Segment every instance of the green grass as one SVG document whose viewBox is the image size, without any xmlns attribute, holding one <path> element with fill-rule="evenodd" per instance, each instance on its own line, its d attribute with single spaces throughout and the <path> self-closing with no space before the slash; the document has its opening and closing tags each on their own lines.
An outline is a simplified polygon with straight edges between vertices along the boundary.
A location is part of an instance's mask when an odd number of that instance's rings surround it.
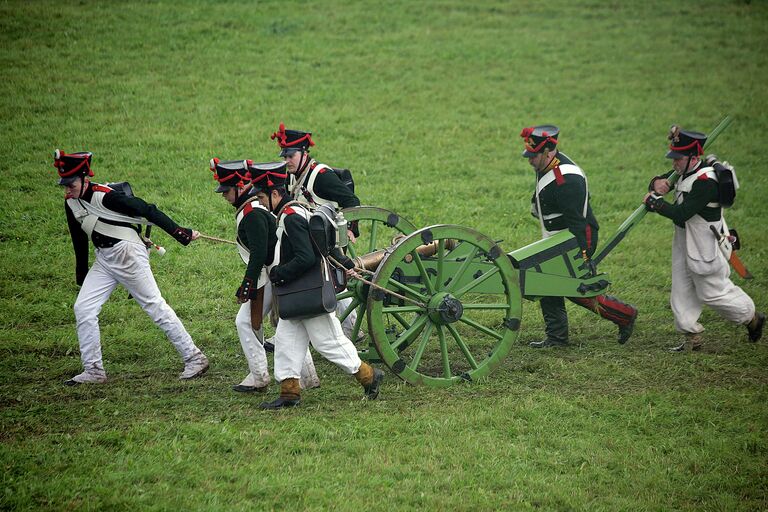
<svg viewBox="0 0 768 512">
<path fill-rule="evenodd" d="M 768 4 L 759 1 L 639 2 L 622 1 L 478 2 L 99 2 L 0 1 L 0 151 L 0 272 L 0 509 L 86 510 L 187 508 L 204 510 L 303 509 L 409 510 L 530 509 L 555 510 L 768 510 L 768 349 L 746 342 L 746 332 L 705 311 L 706 350 L 692 356 L 665 352 L 677 339 L 669 307 L 671 223 L 652 215 L 645 219 L 601 265 L 613 282 L 612 292 L 641 309 L 635 335 L 626 347 L 615 344 L 615 327 L 569 305 L 573 349 L 537 352 L 525 346 L 544 331 L 537 304 L 524 302 L 521 338 L 501 367 L 484 381 L 442 390 L 406 386 L 390 375 L 377 402 L 361 402 L 359 388 L 330 364 L 317 361 L 323 387 L 306 393 L 301 408 L 270 415 L 257 411 L 258 398 L 230 392 L 246 371 L 233 323 L 242 264 L 230 247 L 200 241 L 185 249 L 160 232 L 155 239 L 169 250 L 165 258 L 151 257 L 159 286 L 213 366 L 205 378 L 184 384 L 175 379 L 181 364 L 169 342 L 121 288 L 105 306 L 100 319 L 109 385 L 69 389 L 59 383 L 80 370 L 72 307 L 75 299 L 74 260 L 50 156 L 53 149 L 93 151 L 97 181 L 130 181 L 138 195 L 157 204 L 180 223 L 215 236 L 232 238 L 232 209 L 216 194 L 207 163 L 211 157 L 271 160 L 278 154 L 269 136 L 280 124 L 313 131 L 318 160 L 353 169 L 362 202 L 396 211 L 419 226 L 445 222 L 468 226 L 501 241 L 507 252 L 536 240 L 540 229 L 528 212 L 533 179 L 517 134 L 523 126 L 550 122 L 562 127 L 561 148 L 587 171 L 602 241 L 638 206 L 650 177 L 670 168 L 663 156 L 670 123 L 707 131 L 726 113 L 736 119 L 712 149 L 736 165 L 742 187 L 727 220 L 744 237 L 743 259 L 757 278 L 747 282 L 734 278 L 764 311 L 768 302 L 768 240 L 764 203 L 768 188 L 763 159 L 768 149 Z"/>
</svg>

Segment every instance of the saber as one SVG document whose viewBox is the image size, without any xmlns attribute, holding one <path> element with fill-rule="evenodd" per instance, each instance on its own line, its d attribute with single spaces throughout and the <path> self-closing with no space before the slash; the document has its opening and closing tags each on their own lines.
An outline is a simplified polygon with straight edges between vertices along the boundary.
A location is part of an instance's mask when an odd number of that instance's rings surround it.
<svg viewBox="0 0 768 512">
<path fill-rule="evenodd" d="M 596 266 L 609 252 L 615 248 L 618 244 L 635 225 L 646 215 L 647 211 L 644 204 L 641 204 L 621 225 L 618 230 L 607 242 L 599 252 L 592 259 Z M 733 119 L 729 116 L 725 116 L 720 122 L 711 132 L 701 151 L 705 151 L 731 123 Z M 674 185 L 681 175 L 675 172 L 668 179 L 670 185 Z"/>
<path fill-rule="evenodd" d="M 237 242 L 211 236 L 200 233 L 199 236 L 200 238 L 220 243 L 224 243 L 233 245 L 237 245 Z"/>
</svg>

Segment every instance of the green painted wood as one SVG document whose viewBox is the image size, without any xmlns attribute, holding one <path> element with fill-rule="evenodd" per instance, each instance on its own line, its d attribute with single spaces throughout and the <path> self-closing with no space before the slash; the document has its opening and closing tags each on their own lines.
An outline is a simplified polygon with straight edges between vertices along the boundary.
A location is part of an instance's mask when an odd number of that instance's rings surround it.
<svg viewBox="0 0 768 512">
<path fill-rule="evenodd" d="M 435 225 L 417 230 L 399 242 L 379 266 L 372 280 L 376 284 L 423 302 L 424 306 L 418 306 L 383 293 L 369 292 L 367 300 L 367 319 L 371 338 L 381 359 L 394 373 L 407 382 L 435 387 L 443 387 L 487 377 L 502 361 L 518 338 L 522 304 L 517 272 L 508 257 L 492 239 L 470 228 L 450 225 Z M 436 255 L 428 257 L 419 255 L 415 249 L 426 241 L 438 240 Z M 459 242 L 453 250 L 448 249 L 444 241 L 449 239 Z"/>
<path fill-rule="evenodd" d="M 358 241 L 354 244 L 349 244 L 347 252 L 350 257 L 354 257 L 388 247 L 395 236 L 410 234 L 417 229 L 410 221 L 387 209 L 368 206 L 360 206 L 341 210 L 348 221 L 358 221 L 360 233 Z M 355 341 L 366 328 L 364 321 L 366 314 L 366 306 L 369 287 L 360 281 L 350 280 L 347 291 L 337 294 L 337 300 L 354 295 L 353 307 L 348 308 L 344 313 L 342 320 L 348 316 L 354 308 L 358 316 L 353 329 L 352 340 Z M 369 362 L 380 362 L 378 355 L 369 336 L 366 345 L 358 347 L 360 358 Z"/>
</svg>

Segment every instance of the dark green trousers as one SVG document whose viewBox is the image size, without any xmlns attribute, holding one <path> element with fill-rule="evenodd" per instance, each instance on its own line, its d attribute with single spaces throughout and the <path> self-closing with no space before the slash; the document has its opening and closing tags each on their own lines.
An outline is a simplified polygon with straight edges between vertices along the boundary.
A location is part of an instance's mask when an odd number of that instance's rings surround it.
<svg viewBox="0 0 768 512">
<path fill-rule="evenodd" d="M 564 342 L 568 342 L 568 321 L 567 314 L 563 297 L 543 297 L 540 301 L 541 308 L 545 324 L 546 339 Z"/>
</svg>

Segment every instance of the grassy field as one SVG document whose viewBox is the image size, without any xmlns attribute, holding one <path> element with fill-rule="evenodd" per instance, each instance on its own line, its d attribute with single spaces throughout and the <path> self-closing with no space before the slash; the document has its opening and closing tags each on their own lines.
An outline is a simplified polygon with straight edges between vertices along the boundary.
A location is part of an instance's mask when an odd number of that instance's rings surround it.
<svg viewBox="0 0 768 512">
<path fill-rule="evenodd" d="M 60 383 L 81 370 L 74 326 L 74 259 L 51 157 L 52 150 L 92 150 L 97 182 L 130 180 L 137 195 L 159 206 L 181 224 L 215 236 L 233 238 L 232 210 L 216 193 L 207 162 L 212 156 L 270 161 L 278 155 L 270 135 L 280 123 L 314 132 L 318 160 L 353 169 L 362 202 L 396 211 L 419 226 L 448 222 L 472 227 L 498 240 L 507 252 L 537 240 L 540 228 L 528 212 L 534 175 L 521 153 L 520 128 L 548 122 L 561 126 L 561 148 L 587 171 L 602 241 L 638 206 L 650 177 L 670 168 L 664 157 L 667 129 L 673 122 L 706 132 L 728 113 L 736 119 L 712 149 L 736 165 L 742 187 L 727 219 L 744 237 L 743 259 L 756 277 L 749 282 L 733 277 L 764 311 L 768 306 L 768 240 L 764 203 L 768 188 L 763 159 L 768 149 L 768 3 L 734 0 L 686 2 L 585 0 L 445 2 L 215 2 L 1 1 L 0 178 L 0 509 L 93 510 L 118 509 L 279 510 L 768 510 L 768 348 L 746 342 L 746 331 L 705 311 L 706 350 L 689 356 L 666 352 L 677 340 L 669 304 L 671 222 L 649 215 L 600 266 L 614 282 L 612 292 L 641 309 L 634 336 L 627 346 L 616 345 L 614 326 L 570 305 L 572 349 L 533 351 L 526 345 L 544 334 L 538 304 L 524 302 L 521 337 L 500 369 L 482 382 L 439 390 L 405 385 L 390 374 L 377 402 L 362 402 L 360 388 L 329 363 L 317 361 L 323 387 L 305 394 L 301 408 L 277 413 L 259 412 L 258 398 L 229 391 L 247 373 L 234 326 L 242 264 L 230 247 L 198 241 L 185 249 L 160 232 L 155 238 L 169 253 L 152 261 L 162 292 L 211 361 L 209 374 L 191 383 L 175 379 L 182 366 L 170 344 L 123 289 L 118 289 L 101 313 L 104 359 L 110 382 L 105 386 L 68 388 Z"/>
</svg>

